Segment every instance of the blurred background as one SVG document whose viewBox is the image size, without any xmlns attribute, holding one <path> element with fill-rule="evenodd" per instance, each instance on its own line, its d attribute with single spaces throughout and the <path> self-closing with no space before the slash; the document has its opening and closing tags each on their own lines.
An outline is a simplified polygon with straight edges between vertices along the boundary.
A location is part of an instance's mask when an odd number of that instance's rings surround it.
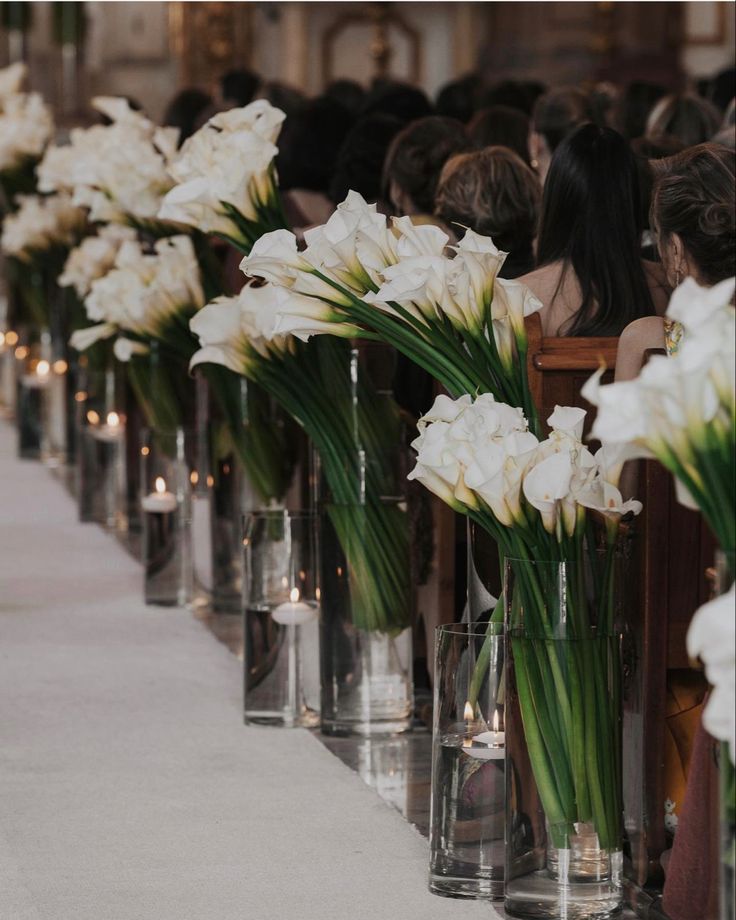
<svg viewBox="0 0 736 920">
<path fill-rule="evenodd" d="M 733 66 L 734 4 L 729 2 L 394 2 L 390 3 L 318 2 L 6 2 L 0 3 L 0 65 L 23 59 L 29 64 L 32 88 L 40 91 L 54 105 L 58 119 L 79 122 L 91 95 L 125 95 L 140 101 L 152 119 L 161 120 L 174 93 L 184 87 L 195 87 L 216 96 L 221 75 L 238 68 L 253 71 L 264 85 L 278 84 L 288 102 L 290 89 L 315 97 L 336 81 L 350 80 L 367 89 L 378 80 L 400 81 L 421 87 L 433 100 L 448 83 L 446 106 L 452 107 L 452 81 L 475 73 L 474 92 L 506 80 L 540 81 L 547 85 L 647 81 L 672 89 L 692 88 L 718 104 L 720 91 L 729 99 L 734 87 L 718 87 L 715 77 Z"/>
</svg>

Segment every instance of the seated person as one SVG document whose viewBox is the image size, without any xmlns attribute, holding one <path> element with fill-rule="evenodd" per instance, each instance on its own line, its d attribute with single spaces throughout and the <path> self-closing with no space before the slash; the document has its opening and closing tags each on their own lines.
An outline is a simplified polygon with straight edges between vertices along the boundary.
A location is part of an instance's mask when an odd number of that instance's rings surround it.
<svg viewBox="0 0 736 920">
<path fill-rule="evenodd" d="M 655 174 L 651 210 L 651 224 L 657 236 L 659 253 L 669 286 L 675 287 L 688 277 L 693 277 L 700 285 L 711 286 L 736 274 L 736 244 L 734 210 L 736 155 L 733 151 L 715 144 L 701 144 L 654 164 Z M 664 349 L 670 354 L 676 351 L 682 329 L 677 323 L 661 317 L 648 317 L 635 321 L 624 330 L 619 343 L 616 373 L 616 380 L 629 380 L 639 375 L 647 349 Z"/>
<path fill-rule="evenodd" d="M 642 219 L 638 170 L 635 157 L 624 138 L 612 129 L 585 123 L 564 139 L 555 152 L 544 189 L 537 247 L 537 269 L 520 278 L 544 304 L 539 316 L 546 336 L 618 336 L 630 322 L 641 317 L 664 313 L 670 296 L 660 265 L 641 260 Z"/>
<path fill-rule="evenodd" d="M 509 254 L 499 274 L 505 278 L 514 278 L 531 270 L 534 264 L 533 244 L 542 192 L 536 174 L 516 153 L 506 147 L 495 146 L 454 156 L 446 163 L 441 174 L 435 202 L 435 212 L 457 237 L 462 236 L 464 227 L 470 228 L 480 234 L 491 237 L 498 248 Z"/>
</svg>

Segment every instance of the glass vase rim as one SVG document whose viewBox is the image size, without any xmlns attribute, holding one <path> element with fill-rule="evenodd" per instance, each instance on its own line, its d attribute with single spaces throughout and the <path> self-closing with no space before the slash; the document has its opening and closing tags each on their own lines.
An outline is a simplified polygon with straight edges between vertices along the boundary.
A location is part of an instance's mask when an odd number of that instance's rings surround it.
<svg viewBox="0 0 736 920">
<path fill-rule="evenodd" d="M 315 520 L 317 517 L 317 513 L 309 509 L 297 509 L 293 510 L 285 508 L 275 508 L 271 509 L 257 509 L 245 512 L 242 516 L 244 521 L 251 519 L 268 519 Z"/>
<path fill-rule="evenodd" d="M 504 625 L 502 622 L 495 624 L 496 630 L 492 632 L 487 632 L 490 621 L 484 624 L 465 622 L 457 623 L 439 624 L 435 627 L 435 631 L 438 636 L 442 633 L 455 637 L 480 638 L 502 638 L 504 631 Z"/>
<path fill-rule="evenodd" d="M 530 565 L 547 566 L 578 566 L 585 563 L 585 559 L 581 560 L 577 559 L 538 559 L 526 557 L 503 556 L 504 563 L 521 563 Z"/>
<path fill-rule="evenodd" d="M 186 435 L 198 436 L 199 430 L 196 425 L 182 425 L 164 428 L 147 425 L 140 428 L 141 440 L 150 435 L 177 436 L 181 431 Z"/>
</svg>

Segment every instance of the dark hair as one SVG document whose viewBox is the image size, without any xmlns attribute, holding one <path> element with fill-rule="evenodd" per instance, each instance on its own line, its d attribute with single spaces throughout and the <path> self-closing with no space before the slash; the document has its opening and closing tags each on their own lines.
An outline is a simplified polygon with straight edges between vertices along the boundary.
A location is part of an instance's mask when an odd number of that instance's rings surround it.
<svg viewBox="0 0 736 920">
<path fill-rule="evenodd" d="M 344 200 L 350 190 L 358 191 L 369 203 L 378 202 L 382 196 L 382 171 L 387 152 L 394 138 L 403 127 L 403 123 L 394 117 L 377 113 L 360 119 L 349 131 L 339 151 L 334 173 L 329 189 L 329 197 L 336 204 Z"/>
<path fill-rule="evenodd" d="M 535 233 L 541 197 L 539 180 L 533 170 L 514 152 L 501 145 L 481 150 L 455 155 L 449 159 L 442 171 L 437 191 L 435 212 L 447 225 L 458 224 L 490 237 L 498 247 L 514 256 L 519 256 L 528 260 L 527 271 L 533 265 L 532 244 Z"/>
<path fill-rule="evenodd" d="M 632 320 L 654 313 L 653 304 L 640 257 L 641 223 L 640 195 L 635 157 L 624 138 L 612 129 L 586 123 L 561 142 L 553 156 L 544 189 L 537 255 L 540 266 L 562 260 L 564 270 L 573 269 L 581 288 L 582 303 L 564 334 L 573 336 L 618 335 Z"/>
<path fill-rule="evenodd" d="M 674 156 L 655 164 L 655 175 L 651 211 L 651 221 L 661 241 L 675 233 L 679 235 L 686 250 L 696 264 L 702 281 L 708 284 L 714 284 L 736 274 L 736 238 L 734 209 L 736 162 L 735 152 L 717 144 L 706 143 L 689 148 Z"/>
<path fill-rule="evenodd" d="M 565 137 L 578 126 L 584 123 L 594 121 L 594 112 L 589 96 L 577 87 L 563 87 L 547 92 L 536 100 L 532 115 L 532 128 L 545 139 L 549 152 L 553 153 Z"/>
<path fill-rule="evenodd" d="M 616 122 L 618 130 L 626 137 L 630 139 L 640 138 L 645 132 L 648 117 L 653 107 L 666 93 L 665 87 L 659 84 L 641 80 L 630 82 L 619 99 Z"/>
<path fill-rule="evenodd" d="M 287 120 L 294 117 L 305 109 L 308 103 L 306 95 L 300 90 L 278 81 L 269 81 L 260 87 L 259 97 L 267 100 L 274 106 L 284 111 L 287 116 Z"/>
<path fill-rule="evenodd" d="M 245 106 L 252 101 L 261 83 L 260 77 L 251 71 L 243 69 L 237 69 L 226 72 L 220 79 L 220 88 L 223 100 L 234 102 L 238 106 Z"/>
<path fill-rule="evenodd" d="M 691 146 L 709 141 L 721 126 L 721 116 L 712 103 L 692 93 L 670 94 L 661 99 L 651 111 L 647 124 L 647 136 L 656 137 L 664 133 L 678 138 L 687 146 Z"/>
<path fill-rule="evenodd" d="M 338 152 L 352 124 L 352 117 L 339 103 L 325 97 L 320 97 L 309 102 L 305 108 L 285 121 L 278 141 L 279 151 L 276 161 L 280 185 L 285 190 L 298 188 L 327 193 L 334 170 Z"/>
<path fill-rule="evenodd" d="M 526 163 L 530 163 L 528 140 L 529 128 L 529 118 L 520 110 L 498 105 L 479 111 L 468 126 L 468 134 L 473 145 L 479 149 L 491 146 L 502 146 L 511 149 L 523 159 Z"/>
<path fill-rule="evenodd" d="M 389 81 L 377 81 L 367 95 L 362 112 L 363 115 L 378 113 L 394 116 L 406 123 L 431 115 L 433 110 L 430 101 L 422 90 L 406 84 Z"/>
<path fill-rule="evenodd" d="M 324 92 L 324 96 L 331 99 L 340 104 L 349 112 L 354 116 L 358 114 L 364 104 L 366 96 L 366 91 L 357 81 L 350 79 L 339 79 L 331 82 L 326 88 Z"/>
<path fill-rule="evenodd" d="M 456 120 L 439 116 L 431 116 L 419 120 L 405 127 L 394 139 L 388 152 L 384 168 L 384 187 L 387 199 L 391 181 L 395 182 L 411 199 L 414 205 L 420 213 L 433 214 L 436 189 L 442 167 L 450 156 L 468 149 L 469 144 L 463 125 Z"/>
<path fill-rule="evenodd" d="M 678 153 L 685 147 L 680 140 L 666 135 L 655 138 L 639 137 L 629 143 L 636 157 L 639 175 L 641 218 L 642 225 L 646 228 L 650 228 L 650 210 L 653 182 L 652 162 Z"/>
<path fill-rule="evenodd" d="M 436 113 L 442 116 L 455 118 L 464 123 L 469 123 L 477 106 L 477 100 L 479 79 L 476 74 L 471 74 L 445 84 L 440 90 L 436 99 Z"/>
<path fill-rule="evenodd" d="M 482 96 L 482 104 L 484 108 L 497 105 L 501 105 L 516 109 L 529 116 L 534 102 L 533 94 L 530 85 L 514 80 L 504 80 L 489 87 Z"/>
<path fill-rule="evenodd" d="M 214 104 L 211 97 L 206 93 L 196 88 L 186 88 L 177 93 L 167 106 L 163 124 L 167 126 L 179 128 L 179 141 L 180 145 L 200 127 L 200 116 Z"/>
</svg>

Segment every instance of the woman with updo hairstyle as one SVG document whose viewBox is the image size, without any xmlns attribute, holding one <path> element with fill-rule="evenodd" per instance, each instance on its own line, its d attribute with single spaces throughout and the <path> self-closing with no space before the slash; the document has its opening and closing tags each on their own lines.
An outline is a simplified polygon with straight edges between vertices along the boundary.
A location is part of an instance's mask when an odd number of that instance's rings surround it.
<svg viewBox="0 0 736 920">
<path fill-rule="evenodd" d="M 533 243 L 541 198 L 541 191 L 538 179 L 533 170 L 513 151 L 503 146 L 493 146 L 485 149 L 453 156 L 445 165 L 440 178 L 435 204 L 435 213 L 456 236 L 462 236 L 463 228 L 469 228 L 480 234 L 491 237 L 498 248 L 509 254 L 499 274 L 504 278 L 515 278 L 531 270 L 534 265 Z"/>
<path fill-rule="evenodd" d="M 734 200 L 736 193 L 736 152 L 718 144 L 701 144 L 653 164 L 654 174 L 650 222 L 657 239 L 658 250 L 669 285 L 675 287 L 690 276 L 701 286 L 711 286 L 736 275 L 736 221 L 734 213 Z M 676 352 L 682 330 L 678 324 L 659 317 L 646 317 L 632 323 L 624 330 L 619 343 L 616 373 L 616 380 L 634 379 L 640 371 L 647 349 L 665 349 L 669 355 Z"/>
</svg>

